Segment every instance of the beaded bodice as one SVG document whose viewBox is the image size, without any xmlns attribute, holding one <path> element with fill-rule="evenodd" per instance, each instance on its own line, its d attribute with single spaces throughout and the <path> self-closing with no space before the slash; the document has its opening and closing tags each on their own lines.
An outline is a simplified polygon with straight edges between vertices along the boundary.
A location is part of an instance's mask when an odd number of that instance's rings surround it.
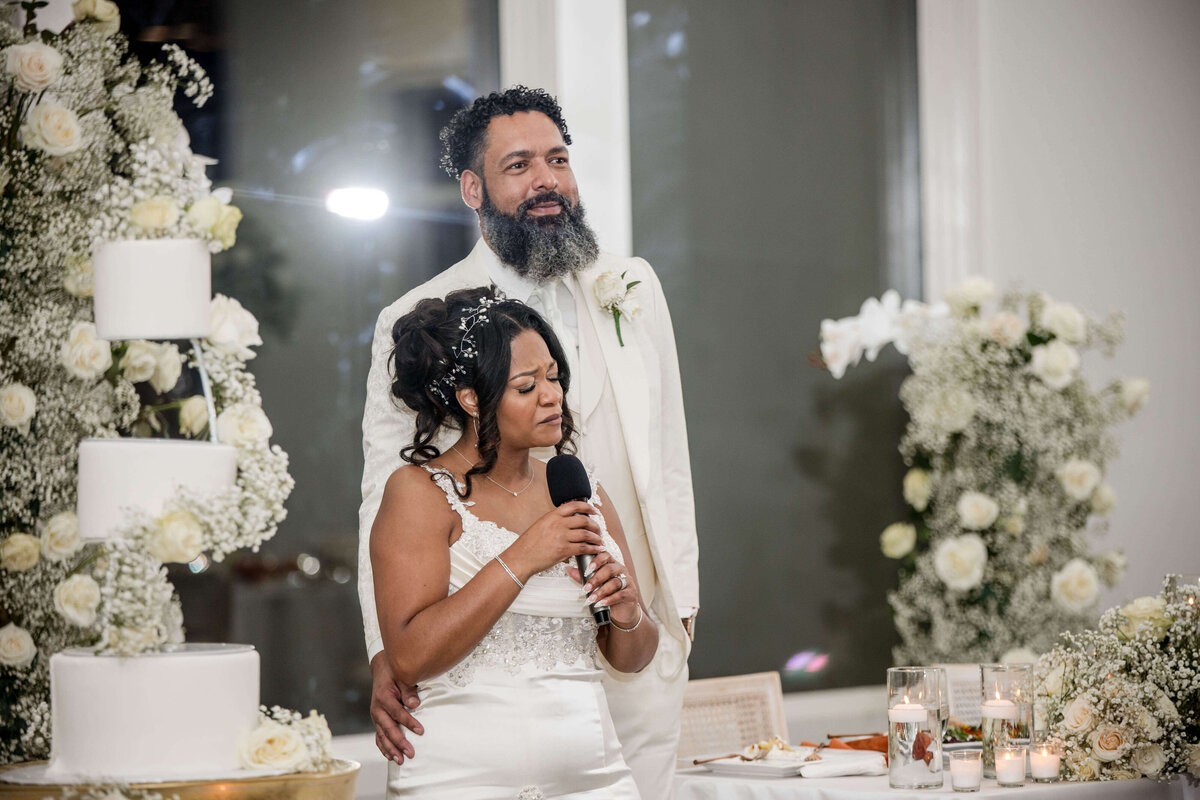
<svg viewBox="0 0 1200 800">
<path fill-rule="evenodd" d="M 511 608 L 502 615 L 492 628 L 468 655 L 445 674 L 449 682 L 460 687 L 469 684 L 479 669 L 499 669 L 515 674 L 527 666 L 543 670 L 574 666 L 597 669 L 596 625 L 585 605 L 576 583 L 570 582 L 571 591 L 563 592 L 563 581 L 569 581 L 566 564 L 558 563 L 530 579 Z M 478 518 L 471 509 L 474 503 L 460 499 L 454 489 L 454 478 L 449 472 L 426 467 L 446 495 L 448 503 L 462 518 L 462 535 L 451 547 L 450 593 L 457 591 L 481 568 L 511 545 L 518 535 L 494 522 Z M 619 548 L 608 533 L 602 516 L 596 516 L 605 545 L 617 560 L 623 560 Z M 521 601 L 526 593 L 535 593 L 548 586 L 553 587 L 552 599 L 535 604 Z M 594 482 L 592 505 L 601 505 Z M 537 613 L 522 613 L 521 608 Z"/>
</svg>

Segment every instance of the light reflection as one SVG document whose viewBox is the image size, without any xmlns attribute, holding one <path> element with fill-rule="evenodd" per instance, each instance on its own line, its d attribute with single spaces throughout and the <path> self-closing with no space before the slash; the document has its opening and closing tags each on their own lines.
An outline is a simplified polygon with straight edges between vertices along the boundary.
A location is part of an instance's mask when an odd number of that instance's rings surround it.
<svg viewBox="0 0 1200 800">
<path fill-rule="evenodd" d="M 187 564 L 189 570 L 194 574 L 199 574 L 205 572 L 208 568 L 211 562 L 207 555 L 202 553 L 193 560 Z"/>
<path fill-rule="evenodd" d="M 386 214 L 389 204 L 389 199 L 386 193 L 378 189 L 362 187 L 345 187 L 332 190 L 326 196 L 325 201 L 326 209 L 330 212 L 346 218 L 368 221 L 378 220 Z"/>
<path fill-rule="evenodd" d="M 302 553 L 297 556 L 296 562 L 299 569 L 306 575 L 313 576 L 317 574 L 321 568 L 320 560 L 316 557 L 305 553 Z"/>
<path fill-rule="evenodd" d="M 785 665 L 784 670 L 789 673 L 816 673 L 822 671 L 827 665 L 829 658 L 829 654 L 811 650 L 806 650 L 797 653 L 790 657 Z"/>
</svg>

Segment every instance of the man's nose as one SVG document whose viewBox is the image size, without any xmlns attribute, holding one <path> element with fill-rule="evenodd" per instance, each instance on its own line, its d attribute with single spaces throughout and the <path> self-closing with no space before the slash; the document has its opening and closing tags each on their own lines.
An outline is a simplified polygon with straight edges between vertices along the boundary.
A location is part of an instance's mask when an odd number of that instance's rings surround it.
<svg viewBox="0 0 1200 800">
<path fill-rule="evenodd" d="M 552 191 L 556 190 L 559 184 L 558 179 L 549 165 L 543 161 L 538 161 L 534 166 L 532 172 L 532 187 L 536 192 Z"/>
</svg>

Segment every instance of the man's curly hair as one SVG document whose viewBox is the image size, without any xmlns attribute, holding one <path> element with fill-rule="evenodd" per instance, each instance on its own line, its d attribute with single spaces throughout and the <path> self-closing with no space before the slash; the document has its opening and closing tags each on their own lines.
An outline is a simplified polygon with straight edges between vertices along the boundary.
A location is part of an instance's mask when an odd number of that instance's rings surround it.
<svg viewBox="0 0 1200 800">
<path fill-rule="evenodd" d="M 457 111 L 440 134 L 442 145 L 441 166 L 453 179 L 460 180 L 463 171 L 470 170 L 482 175 L 481 161 L 485 147 L 486 130 L 493 117 L 533 111 L 545 114 L 556 124 L 562 135 L 565 144 L 570 145 L 571 139 L 559 105 L 547 91 L 518 85 L 501 92 L 494 92 L 476 99 L 472 105 Z"/>
</svg>

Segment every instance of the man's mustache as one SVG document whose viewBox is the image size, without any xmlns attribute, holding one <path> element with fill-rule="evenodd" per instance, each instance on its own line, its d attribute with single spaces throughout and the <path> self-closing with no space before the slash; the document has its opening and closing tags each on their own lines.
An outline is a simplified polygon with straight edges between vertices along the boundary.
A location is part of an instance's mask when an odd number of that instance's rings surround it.
<svg viewBox="0 0 1200 800">
<path fill-rule="evenodd" d="M 546 203 L 556 203 L 562 206 L 565 211 L 569 211 L 573 209 L 571 202 L 564 196 L 554 191 L 548 191 L 539 194 L 523 202 L 518 206 L 515 216 L 519 219 L 524 220 L 529 219 L 528 211 L 535 206 Z"/>
</svg>

